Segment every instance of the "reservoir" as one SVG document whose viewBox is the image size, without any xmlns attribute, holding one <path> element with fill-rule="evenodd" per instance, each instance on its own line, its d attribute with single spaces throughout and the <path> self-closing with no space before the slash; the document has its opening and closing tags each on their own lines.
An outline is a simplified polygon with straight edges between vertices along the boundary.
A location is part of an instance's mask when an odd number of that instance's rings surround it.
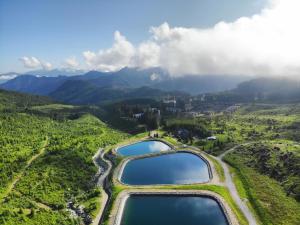
<svg viewBox="0 0 300 225">
<path fill-rule="evenodd" d="M 208 167 L 206 163 L 201 157 L 191 153 L 185 152 L 177 152 L 179 153 L 174 153 L 150 157 L 132 160 L 128 161 L 124 167 L 123 171 L 121 175 L 121 182 L 130 185 L 147 185 L 170 184 L 185 184 L 202 183 L 210 181 L 210 175 Z"/>
<path fill-rule="evenodd" d="M 144 141 L 122 147 L 117 150 L 118 154 L 122 155 L 123 156 L 134 156 L 147 154 L 156 153 L 164 151 L 167 151 L 171 149 L 168 145 L 160 141 Z"/>
<path fill-rule="evenodd" d="M 122 216 L 120 225 L 228 225 L 228 223 L 224 213 L 217 201 L 209 197 L 200 196 L 168 195 L 131 195 L 126 201 L 124 210 Z"/>
</svg>

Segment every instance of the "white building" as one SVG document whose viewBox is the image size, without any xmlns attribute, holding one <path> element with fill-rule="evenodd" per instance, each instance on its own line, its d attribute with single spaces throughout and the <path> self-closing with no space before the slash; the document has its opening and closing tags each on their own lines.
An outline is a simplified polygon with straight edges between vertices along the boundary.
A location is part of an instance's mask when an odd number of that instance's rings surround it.
<svg viewBox="0 0 300 225">
<path fill-rule="evenodd" d="M 207 140 L 213 141 L 217 140 L 217 137 L 215 136 L 209 136 L 211 137 L 207 137 Z"/>
<path fill-rule="evenodd" d="M 144 114 L 145 113 L 136 113 L 138 114 L 133 114 L 133 118 L 137 119 L 141 118 Z"/>
</svg>

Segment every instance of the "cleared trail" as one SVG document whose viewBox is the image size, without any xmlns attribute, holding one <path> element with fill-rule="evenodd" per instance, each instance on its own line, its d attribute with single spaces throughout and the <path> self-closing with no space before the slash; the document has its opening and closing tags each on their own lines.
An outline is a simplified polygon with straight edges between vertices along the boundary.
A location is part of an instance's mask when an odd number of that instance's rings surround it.
<svg viewBox="0 0 300 225">
<path fill-rule="evenodd" d="M 47 136 L 46 139 L 42 145 L 42 146 L 37 154 L 33 155 L 26 163 L 25 167 L 21 169 L 21 171 L 16 175 L 12 181 L 8 186 L 6 190 L 0 197 L 0 201 L 4 200 L 2 199 L 6 197 L 7 197 L 14 188 L 16 184 L 23 176 L 27 168 L 30 167 L 33 162 L 45 152 L 45 149 L 49 141 Z"/>
<path fill-rule="evenodd" d="M 257 225 L 256 219 L 255 218 L 253 214 L 250 210 L 245 201 L 242 200 L 239 195 L 231 175 L 227 164 L 223 161 L 223 157 L 230 152 L 234 151 L 237 147 L 242 146 L 240 145 L 238 145 L 228 150 L 217 157 L 215 157 L 222 166 L 224 170 L 225 180 L 225 185 L 229 190 L 234 200 L 240 208 L 243 213 L 245 216 L 249 224 L 250 225 Z M 246 145 L 250 144 L 251 143 L 246 143 L 242 145 Z"/>
</svg>

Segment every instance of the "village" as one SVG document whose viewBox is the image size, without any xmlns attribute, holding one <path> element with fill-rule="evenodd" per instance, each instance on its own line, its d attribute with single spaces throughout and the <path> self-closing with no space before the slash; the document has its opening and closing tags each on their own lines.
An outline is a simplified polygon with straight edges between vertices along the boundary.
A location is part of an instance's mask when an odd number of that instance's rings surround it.
<svg viewBox="0 0 300 225">
<path fill-rule="evenodd" d="M 205 139 L 208 141 L 217 141 L 217 135 L 213 132 L 206 128 L 205 122 L 210 120 L 216 116 L 231 115 L 242 106 L 239 104 L 214 104 L 214 107 L 210 107 L 211 102 L 205 102 L 205 94 L 198 96 L 166 96 L 159 100 L 146 101 L 142 103 L 139 101 L 123 101 L 120 103 L 115 105 L 115 112 L 117 112 L 119 117 L 127 121 L 138 124 L 145 131 L 155 130 L 159 128 L 162 128 L 172 136 L 184 142 L 191 142 Z M 204 126 L 199 126 L 199 121 L 204 121 L 200 123 Z"/>
</svg>

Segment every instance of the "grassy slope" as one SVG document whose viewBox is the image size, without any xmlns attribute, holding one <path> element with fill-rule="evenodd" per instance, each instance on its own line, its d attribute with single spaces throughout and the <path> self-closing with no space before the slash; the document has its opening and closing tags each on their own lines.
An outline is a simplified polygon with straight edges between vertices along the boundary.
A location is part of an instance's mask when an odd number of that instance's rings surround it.
<svg viewBox="0 0 300 225">
<path fill-rule="evenodd" d="M 249 199 L 249 205 L 263 224 L 275 224 L 296 225 L 300 220 L 300 204 L 292 197 L 287 197 L 287 191 L 291 185 L 297 183 L 297 175 L 293 175 L 297 169 L 292 169 L 279 158 L 284 157 L 287 152 L 292 152 L 297 156 L 300 152 L 299 144 L 296 143 L 298 137 L 293 134 L 299 132 L 295 129 L 300 118 L 300 107 L 297 105 L 283 105 L 279 106 L 273 105 L 262 105 L 258 106 L 251 106 L 242 108 L 238 113 L 228 119 L 227 126 L 227 134 L 236 137 L 237 142 L 255 141 L 257 143 L 250 152 L 251 145 L 243 151 L 236 151 L 227 155 L 225 159 L 233 168 L 230 170 L 235 174 L 234 181 L 241 197 Z M 262 149 L 270 149 L 263 154 Z M 293 163 L 294 167 L 297 167 L 294 162 Z M 270 178 L 271 176 L 278 180 Z"/>
<path fill-rule="evenodd" d="M 98 148 L 114 144 L 126 136 L 110 128 L 92 115 L 83 115 L 79 119 L 56 121 L 44 115 L 38 116 L 26 113 L 27 108 L 35 107 L 35 110 L 55 107 L 63 110 L 67 107 L 54 105 L 46 106 L 49 102 L 42 98 L 43 101 L 35 98 L 8 92 L 0 92 L 0 125 L 1 161 L 0 165 L 1 175 L 0 197 L 1 195 L 0 224 L 78 224 L 79 220 L 70 218 L 68 213 L 65 209 L 67 201 L 72 199 L 75 203 L 85 205 L 87 210 L 93 215 L 99 206 L 99 192 L 95 187 L 92 181 L 97 169 L 92 162 L 92 157 Z M 38 152 L 46 137 L 50 140 L 43 154 L 36 158 L 23 174 L 7 196 L 3 195 L 10 183 L 30 158 Z M 24 99 L 28 100 L 26 108 L 22 103 Z"/>
<path fill-rule="evenodd" d="M 250 203 L 252 207 L 255 211 L 258 217 L 262 224 L 295 225 L 300 221 L 300 205 L 295 199 L 286 196 L 286 194 L 283 189 L 278 182 L 270 178 L 255 171 L 254 169 L 248 168 L 238 162 L 239 160 L 235 157 L 229 155 L 226 157 L 226 161 L 235 168 L 234 172 L 238 179 L 235 179 L 235 183 L 238 188 L 239 193 L 241 197 L 249 199 Z"/>
<path fill-rule="evenodd" d="M 214 142 L 205 140 L 197 140 L 194 145 L 199 146 L 207 152 L 217 156 L 230 147 L 240 143 L 251 142 L 264 143 L 268 142 L 275 147 L 279 148 L 284 152 L 290 151 L 299 156 L 300 155 L 299 146 L 295 141 L 299 141 L 300 122 L 300 105 L 251 105 L 243 107 L 235 113 L 231 115 L 217 115 L 207 119 L 209 122 L 209 129 L 218 137 L 218 141 Z M 296 224 L 299 220 L 299 203 L 292 198 L 286 196 L 285 191 L 280 183 L 266 175 L 261 174 L 257 171 L 250 168 L 245 169 L 245 163 L 243 160 L 246 154 L 241 154 L 238 159 L 233 159 L 229 162 L 235 167 L 230 170 L 235 172 L 234 181 L 242 198 L 252 199 L 250 206 L 261 217 L 264 224 Z M 298 182 L 295 176 L 283 181 L 286 190 Z M 283 173 L 288 173 L 291 167 L 281 163 L 278 168 L 285 168 Z M 272 164 L 282 161 L 278 158 L 271 157 Z M 269 172 L 271 172 L 273 167 L 270 168 Z M 245 181 L 246 176 L 249 180 Z M 248 193 L 252 194 L 252 198 Z"/>
<path fill-rule="evenodd" d="M 208 157 L 210 161 L 212 161 L 215 167 L 216 172 L 217 172 L 221 182 L 224 182 L 225 181 L 225 177 L 224 170 L 222 166 L 216 159 L 211 156 L 207 154 L 206 153 L 206 157 Z"/>
</svg>

